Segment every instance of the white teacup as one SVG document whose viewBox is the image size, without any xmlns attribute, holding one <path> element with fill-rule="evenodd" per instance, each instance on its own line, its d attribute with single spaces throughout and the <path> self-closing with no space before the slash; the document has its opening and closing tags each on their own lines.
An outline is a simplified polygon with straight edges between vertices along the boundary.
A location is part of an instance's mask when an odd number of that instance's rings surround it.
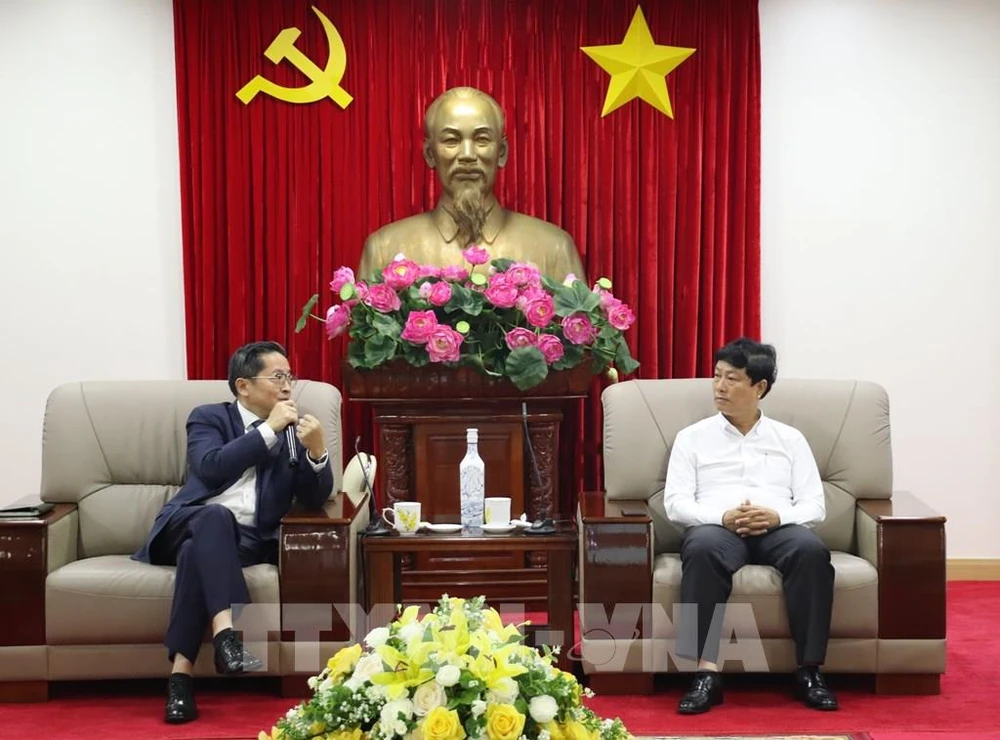
<svg viewBox="0 0 1000 740">
<path fill-rule="evenodd" d="M 414 502 L 404 501 L 395 503 L 392 508 L 385 508 L 382 512 L 383 519 L 395 529 L 401 535 L 407 536 L 416 534 L 421 522 L 421 502 Z"/>
<path fill-rule="evenodd" d="M 511 497 L 487 497 L 484 501 L 484 523 L 490 525 L 508 524 L 511 519 Z"/>
</svg>

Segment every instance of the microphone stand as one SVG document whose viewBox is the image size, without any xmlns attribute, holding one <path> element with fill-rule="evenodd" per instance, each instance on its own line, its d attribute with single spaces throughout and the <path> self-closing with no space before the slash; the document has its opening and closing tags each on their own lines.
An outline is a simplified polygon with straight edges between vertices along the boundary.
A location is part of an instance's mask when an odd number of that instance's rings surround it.
<svg viewBox="0 0 1000 740">
<path fill-rule="evenodd" d="M 367 537 L 389 536 L 393 531 L 384 520 L 376 508 L 375 499 L 373 488 L 368 476 L 368 461 L 371 457 L 367 454 L 363 457 L 359 449 L 360 443 L 360 435 L 355 440 L 355 451 L 360 463 L 363 480 L 369 499 L 369 522 L 362 534 Z"/>
</svg>

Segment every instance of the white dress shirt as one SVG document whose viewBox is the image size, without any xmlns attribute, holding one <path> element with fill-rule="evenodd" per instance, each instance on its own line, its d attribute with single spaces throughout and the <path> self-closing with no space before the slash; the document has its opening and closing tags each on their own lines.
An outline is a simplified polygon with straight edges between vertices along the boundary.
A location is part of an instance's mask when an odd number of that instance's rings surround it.
<svg viewBox="0 0 1000 740">
<path fill-rule="evenodd" d="M 204 504 L 220 504 L 233 511 L 238 523 L 250 526 L 256 525 L 256 466 L 249 466 L 238 480 L 221 494 L 205 500 Z M 259 432 L 270 450 L 278 444 L 279 439 L 269 425 L 261 423 L 254 429 L 254 423 L 262 420 L 237 401 L 237 407 L 244 425 L 244 433 Z M 324 454 L 318 462 L 314 462 L 307 453 L 306 458 L 315 471 L 321 470 L 328 463 L 328 452 Z"/>
<path fill-rule="evenodd" d="M 664 505 L 667 516 L 671 521 L 685 528 L 705 524 L 721 525 L 725 512 L 739 506 L 747 499 L 753 504 L 775 510 L 779 516 L 781 525 L 796 524 L 811 527 L 825 519 L 825 501 L 822 483 L 814 457 L 804 436 L 797 429 L 761 415 L 752 429 L 744 436 L 720 413 L 684 428 L 677 434 L 671 454 L 665 484 Z"/>
</svg>

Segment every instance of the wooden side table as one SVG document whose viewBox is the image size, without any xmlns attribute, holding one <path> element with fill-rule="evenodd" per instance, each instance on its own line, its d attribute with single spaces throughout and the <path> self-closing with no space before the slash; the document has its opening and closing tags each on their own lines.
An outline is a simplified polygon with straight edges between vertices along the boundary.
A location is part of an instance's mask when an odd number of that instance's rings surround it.
<svg viewBox="0 0 1000 740">
<path fill-rule="evenodd" d="M 548 630 L 535 632 L 539 642 L 561 647 L 557 663 L 559 668 L 569 671 L 571 667 L 568 651 L 574 644 L 574 567 L 577 544 L 577 532 L 574 526 L 566 525 L 547 535 L 530 535 L 519 532 L 501 535 L 489 535 L 476 531 L 447 534 L 421 532 L 415 535 L 403 537 L 396 534 L 380 537 L 362 537 L 361 542 L 366 568 L 367 610 L 384 615 L 385 605 L 401 604 L 401 558 L 404 554 L 423 553 L 445 556 L 451 551 L 458 550 L 486 554 L 501 552 L 545 552 L 547 557 Z"/>
</svg>

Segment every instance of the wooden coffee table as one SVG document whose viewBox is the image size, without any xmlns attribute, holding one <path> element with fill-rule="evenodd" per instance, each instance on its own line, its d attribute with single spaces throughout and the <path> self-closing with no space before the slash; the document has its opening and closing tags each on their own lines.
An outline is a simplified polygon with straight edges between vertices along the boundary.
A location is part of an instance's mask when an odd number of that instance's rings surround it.
<svg viewBox="0 0 1000 740">
<path fill-rule="evenodd" d="M 423 532 L 405 537 L 395 534 L 379 537 L 361 537 L 361 543 L 366 569 L 367 607 L 370 613 L 375 606 L 401 603 L 401 558 L 404 554 L 419 553 L 445 554 L 453 550 L 481 553 L 510 552 L 537 552 L 546 553 L 548 613 L 547 629 L 535 627 L 533 631 L 537 643 L 562 647 L 556 664 L 563 670 L 572 670 L 568 652 L 574 644 L 574 568 L 577 543 L 577 530 L 572 524 L 561 524 L 553 534 L 529 535 L 519 531 L 508 534 L 489 535 L 476 531 L 447 534 Z"/>
</svg>

